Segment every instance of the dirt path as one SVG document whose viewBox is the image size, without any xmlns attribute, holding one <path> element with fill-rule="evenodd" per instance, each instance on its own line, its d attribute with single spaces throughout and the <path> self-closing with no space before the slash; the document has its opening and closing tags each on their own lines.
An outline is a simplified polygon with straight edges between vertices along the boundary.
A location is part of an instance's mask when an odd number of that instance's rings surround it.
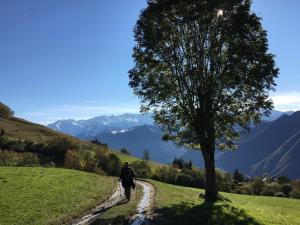
<svg viewBox="0 0 300 225">
<path fill-rule="evenodd" d="M 149 183 L 142 181 L 136 181 L 136 184 L 142 186 L 143 190 L 143 194 L 141 199 L 138 205 L 136 210 L 137 214 L 130 219 L 130 224 L 134 225 L 138 225 L 147 224 L 147 222 L 152 212 L 153 207 L 154 203 L 154 196 L 155 190 L 153 186 Z M 122 194 L 123 192 L 121 185 L 118 185 L 118 186 L 116 190 L 112 196 L 110 197 L 108 201 L 98 206 L 94 209 L 88 214 L 70 224 L 74 225 L 87 225 L 92 223 L 100 217 L 102 213 L 124 200 L 124 198 Z"/>
<path fill-rule="evenodd" d="M 153 213 L 154 200 L 155 195 L 155 191 L 154 187 L 150 183 L 141 181 L 137 181 L 137 183 L 143 187 L 143 194 L 142 198 L 139 203 L 137 209 L 137 214 L 131 218 L 131 220 L 130 224 L 133 225 L 142 225 L 149 224 L 149 222 Z"/>
</svg>

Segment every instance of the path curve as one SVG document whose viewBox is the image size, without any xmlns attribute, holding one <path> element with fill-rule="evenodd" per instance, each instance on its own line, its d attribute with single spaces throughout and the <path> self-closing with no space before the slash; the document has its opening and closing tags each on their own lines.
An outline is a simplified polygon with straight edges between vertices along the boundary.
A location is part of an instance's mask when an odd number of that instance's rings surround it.
<svg viewBox="0 0 300 225">
<path fill-rule="evenodd" d="M 128 224 L 135 225 L 142 225 L 149 224 L 152 216 L 153 214 L 153 209 L 155 196 L 155 189 L 152 184 L 142 181 L 137 181 L 137 183 L 143 187 L 143 195 L 137 207 L 137 214 L 131 218 L 131 222 Z"/>
<path fill-rule="evenodd" d="M 137 180 L 136 183 L 137 184 L 143 187 L 143 194 L 141 199 L 138 205 L 136 210 L 137 214 L 130 218 L 130 224 L 135 225 L 139 225 L 146 224 L 149 218 L 149 215 L 151 215 L 154 203 L 154 196 L 155 190 L 152 184 L 149 183 L 144 181 Z M 102 213 L 111 208 L 119 203 L 124 200 L 124 198 L 122 194 L 123 192 L 121 185 L 119 184 L 116 190 L 113 194 L 109 199 L 109 200 L 93 209 L 90 213 L 86 215 L 79 219 L 75 220 L 70 224 L 73 225 L 87 225 L 92 223 L 98 219 L 101 215 Z"/>
</svg>

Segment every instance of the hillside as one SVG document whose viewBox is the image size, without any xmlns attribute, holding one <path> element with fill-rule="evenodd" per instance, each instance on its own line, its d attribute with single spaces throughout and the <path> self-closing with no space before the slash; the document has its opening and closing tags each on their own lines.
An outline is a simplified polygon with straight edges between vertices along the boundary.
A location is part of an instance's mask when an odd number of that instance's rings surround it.
<svg viewBox="0 0 300 225">
<path fill-rule="evenodd" d="M 6 225 L 17 224 L 61 224 L 68 221 L 74 217 L 81 216 L 91 208 L 105 201 L 113 192 L 116 184 L 116 180 L 110 177 L 100 176 L 95 174 L 72 170 L 49 168 L 44 168 L 0 167 L 0 174 L 1 180 L 0 191 L 1 195 L 0 214 L 1 220 L 0 224 Z"/>
<path fill-rule="evenodd" d="M 225 170 L 232 172 L 237 168 L 246 174 L 253 175 L 260 175 L 266 171 L 272 175 L 286 175 L 292 178 L 299 178 L 300 165 L 294 161 L 300 161 L 299 152 L 299 146 L 300 116 L 300 112 L 296 112 L 290 116 L 285 115 L 270 123 L 257 133 L 251 137 L 240 143 L 238 151 L 234 152 L 228 152 L 221 157 L 218 161 L 218 165 Z"/>
<path fill-rule="evenodd" d="M 102 164 L 106 163 L 111 164 L 107 161 L 114 161 L 113 157 L 109 159 L 109 155 L 113 152 L 109 147 L 98 146 L 88 141 L 81 140 L 72 136 L 56 131 L 42 125 L 37 124 L 18 118 L 13 117 L 9 119 L 4 119 L 0 118 L 0 130 L 3 129 L 8 137 L 17 141 L 19 140 L 32 141 L 38 143 L 46 143 L 53 140 L 57 139 L 64 139 L 71 140 L 71 145 L 72 147 L 74 142 L 79 147 L 82 161 L 86 155 L 92 154 L 93 158 L 96 154 L 90 151 L 96 149 L 103 149 L 106 154 L 102 153 L 100 159 L 98 156 L 97 160 L 103 161 Z M 126 161 L 132 162 L 141 160 L 140 159 L 130 155 L 123 154 L 119 152 L 115 152 L 115 154 L 120 160 L 121 165 L 111 165 L 106 167 L 119 167 Z M 33 152 L 36 153 L 37 152 L 41 162 L 45 161 L 49 162 L 49 160 L 54 161 L 54 159 L 60 152 L 52 153 L 55 155 L 52 156 L 47 153 L 45 155 L 45 151 L 37 149 Z M 153 172 L 162 165 L 155 162 L 149 161 L 149 164 Z M 70 143 L 61 143 L 62 144 L 66 146 L 70 145 Z M 75 166 L 78 170 L 78 166 Z M 55 143 L 59 145 L 60 143 Z M 81 169 L 85 170 L 84 168 Z"/>
<path fill-rule="evenodd" d="M 274 121 L 264 122 L 252 128 L 248 134 L 243 134 L 238 144 L 239 148 L 235 151 L 222 152 L 216 151 L 216 166 L 228 172 L 232 172 L 237 169 L 245 174 L 252 176 L 262 175 L 264 173 L 268 173 L 273 176 L 278 176 L 285 175 L 293 179 L 300 178 L 300 167 L 299 163 L 300 157 L 300 112 L 296 112 L 291 115 L 284 115 Z M 192 160 L 198 167 L 203 167 L 203 160 L 200 152 L 190 151 L 183 155 L 183 158 Z"/>
<path fill-rule="evenodd" d="M 13 138 L 20 139 L 25 139 L 34 141 L 39 142 L 50 140 L 56 137 L 72 137 L 68 135 L 58 132 L 46 127 L 39 124 L 34 123 L 15 117 L 11 117 L 13 118 L 7 119 L 0 118 L 0 129 L 4 129 L 6 134 L 9 136 Z"/>
</svg>

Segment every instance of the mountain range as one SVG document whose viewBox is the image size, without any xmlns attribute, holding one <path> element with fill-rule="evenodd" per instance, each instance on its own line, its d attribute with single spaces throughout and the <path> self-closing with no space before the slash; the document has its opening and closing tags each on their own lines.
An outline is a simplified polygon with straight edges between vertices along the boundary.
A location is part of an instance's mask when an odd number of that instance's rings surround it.
<svg viewBox="0 0 300 225">
<path fill-rule="evenodd" d="M 250 132 L 242 137 L 238 144 L 239 146 L 238 150 L 234 152 L 216 152 L 216 166 L 226 171 L 231 172 L 237 169 L 248 175 L 253 176 L 260 175 L 266 172 L 275 176 L 286 175 L 292 178 L 300 178 L 300 164 L 298 165 L 300 158 L 300 112 L 285 112 L 274 111 L 270 118 L 264 118 L 264 122 L 252 128 Z M 160 129 L 154 124 L 150 114 L 125 114 L 118 116 L 105 116 L 97 117 L 87 120 L 61 120 L 47 126 L 48 127 L 80 138 L 86 140 L 90 140 L 97 138 L 102 142 L 107 143 L 112 149 L 119 150 L 124 147 L 128 149 L 133 156 L 142 157 L 144 149 L 149 150 L 151 159 L 163 163 L 170 163 L 176 157 L 181 157 L 188 160 L 192 160 L 195 165 L 203 168 L 203 161 L 200 152 L 196 151 L 184 151 L 178 148 L 171 143 L 162 141 L 161 138 L 162 135 Z"/>
</svg>

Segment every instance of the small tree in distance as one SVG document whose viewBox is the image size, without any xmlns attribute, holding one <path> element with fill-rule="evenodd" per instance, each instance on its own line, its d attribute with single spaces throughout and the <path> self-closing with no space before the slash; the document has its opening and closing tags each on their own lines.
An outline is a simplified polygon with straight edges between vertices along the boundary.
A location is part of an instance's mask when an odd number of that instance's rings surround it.
<svg viewBox="0 0 300 225">
<path fill-rule="evenodd" d="M 143 160 L 147 161 L 146 162 L 150 160 L 150 154 L 149 150 L 145 149 L 143 152 Z"/>
<path fill-rule="evenodd" d="M 8 119 L 12 116 L 14 115 L 14 111 L 13 111 L 6 105 L 0 102 L 0 118 Z"/>
<path fill-rule="evenodd" d="M 275 65 L 274 56 L 268 52 L 267 32 L 261 26 L 260 18 L 251 10 L 251 0 L 229 0 L 225 1 L 215 0 L 190 0 L 184 1 L 162 0 L 148 0 L 148 5 L 141 13 L 134 30 L 136 45 L 133 52 L 135 66 L 129 71 L 130 85 L 133 89 L 135 94 L 141 98 L 141 112 L 153 111 L 155 122 L 161 125 L 164 132 L 164 140 L 170 140 L 180 146 L 201 151 L 204 159 L 206 174 L 205 201 L 215 201 L 217 197 L 215 162 L 214 154 L 216 145 L 222 150 L 235 148 L 235 142 L 239 137 L 239 130 L 235 127 L 249 129 L 251 123 L 258 123 L 263 114 L 269 115 L 272 108 L 272 102 L 269 97 L 269 92 L 275 85 L 274 80 L 277 76 L 279 71 Z"/>
<path fill-rule="evenodd" d="M 237 183 L 244 181 L 244 175 L 241 173 L 236 169 L 234 172 L 233 177 L 234 181 Z"/>
<path fill-rule="evenodd" d="M 119 151 L 124 154 L 130 155 L 130 151 L 128 149 L 124 148 L 123 148 Z"/>
</svg>

